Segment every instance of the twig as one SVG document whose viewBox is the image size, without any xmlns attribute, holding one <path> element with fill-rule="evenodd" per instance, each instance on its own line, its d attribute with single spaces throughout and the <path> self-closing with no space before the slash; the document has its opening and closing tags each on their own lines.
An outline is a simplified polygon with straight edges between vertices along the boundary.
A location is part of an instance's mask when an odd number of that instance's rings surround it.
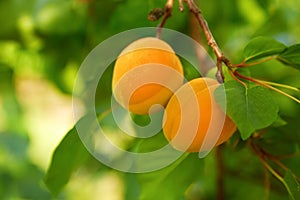
<svg viewBox="0 0 300 200">
<path fill-rule="evenodd" d="M 213 49 L 214 53 L 216 56 L 217 62 L 216 64 L 218 69 L 216 75 L 217 80 L 221 83 L 225 82 L 224 81 L 224 77 L 222 69 L 222 63 L 223 63 L 228 67 L 232 67 L 232 65 L 222 52 L 215 40 L 214 37 L 211 32 L 206 21 L 197 5 L 195 4 L 194 0 L 184 0 L 188 7 L 191 13 L 193 13 L 198 21 L 200 26 L 203 31 L 209 46 Z M 174 0 L 167 0 L 167 2 L 165 6 L 165 11 L 164 16 L 160 24 L 158 25 L 157 30 L 157 38 L 161 37 L 162 28 L 163 28 L 167 20 L 171 15 L 174 4 Z M 183 9 L 184 11 L 183 0 L 178 0 L 179 2 L 179 9 L 182 13 Z"/>
<path fill-rule="evenodd" d="M 230 67 L 228 71 L 230 75 L 230 76 L 235 80 L 241 84 L 246 88 L 248 88 L 247 84 L 242 81 L 236 77 L 234 73 Z"/>
<path fill-rule="evenodd" d="M 282 155 L 276 156 L 275 157 L 280 160 L 292 158 L 296 157 L 300 157 L 300 152 L 297 152 L 295 153 Z"/>
<path fill-rule="evenodd" d="M 217 60 L 217 66 L 218 70 L 216 76 L 217 80 L 221 83 L 225 82 L 224 81 L 224 76 L 222 70 L 222 64 L 223 62 L 226 66 L 231 67 L 231 63 L 230 63 L 229 59 L 226 58 L 217 44 L 208 26 L 208 25 L 201 12 L 197 5 L 195 4 L 194 0 L 185 0 L 186 3 L 190 11 L 194 14 L 198 21 L 201 27 L 204 32 L 206 38 L 208 42 L 208 44 L 213 50 L 216 56 Z"/>
<path fill-rule="evenodd" d="M 184 10 L 183 1 L 181 0 L 179 0 L 179 9 L 182 13 Z"/>
<path fill-rule="evenodd" d="M 286 189 L 290 196 L 293 200 L 295 199 L 288 185 L 282 176 L 271 167 L 266 161 L 263 154 L 262 156 L 261 154 L 258 149 L 257 150 L 255 143 L 254 145 L 253 141 L 250 141 L 250 144 L 251 148 L 253 151 L 258 157 L 261 161 L 263 165 L 277 180 L 281 182 Z"/>
<path fill-rule="evenodd" d="M 266 155 L 267 158 L 271 160 L 284 170 L 287 172 L 290 171 L 288 167 L 286 166 L 281 162 L 274 156 L 265 151 L 263 148 L 259 147 L 259 150 L 265 155 Z M 292 172 L 291 172 L 295 179 L 299 182 L 300 182 L 300 178 L 295 174 Z"/>
<path fill-rule="evenodd" d="M 214 67 L 215 67 L 215 64 L 207 52 L 205 48 L 203 48 L 203 43 L 205 42 L 201 36 L 201 29 L 199 25 L 197 20 L 191 12 L 188 18 L 189 18 L 189 32 L 191 37 L 196 41 L 197 41 L 197 45 L 196 43 L 193 45 L 196 55 L 198 63 L 198 66 L 202 76 L 207 76 L 208 71 Z"/>
<path fill-rule="evenodd" d="M 270 190 L 271 186 L 270 179 L 268 171 L 266 167 L 264 167 L 264 178 L 265 194 L 265 199 L 268 200 L 270 196 Z"/>
<path fill-rule="evenodd" d="M 252 78 L 248 77 L 238 73 L 237 71 L 234 71 L 234 75 L 235 75 L 243 79 L 250 81 L 252 81 L 252 82 L 262 86 L 266 88 L 270 89 L 279 93 L 291 99 L 300 104 L 300 100 L 291 95 L 276 88 L 271 86 L 271 85 L 266 84 L 262 81 Z"/>
<path fill-rule="evenodd" d="M 276 58 L 276 56 L 271 56 L 269 57 L 268 57 L 264 59 L 262 59 L 258 61 L 250 63 L 246 63 L 246 61 L 241 62 L 240 64 L 232 65 L 232 68 L 236 68 L 241 67 L 239 68 L 254 66 L 252 65 L 256 65 L 272 60 Z"/>
<path fill-rule="evenodd" d="M 250 141 L 250 146 L 255 155 L 257 155 L 263 165 L 264 169 L 264 184 L 266 188 L 266 194 L 265 198 L 268 199 L 270 191 L 270 181 L 268 172 L 269 172 L 274 176 L 275 176 L 280 182 L 282 178 L 276 173 L 266 161 L 263 155 L 261 155 L 259 151 L 257 149 L 253 141 Z"/>
<path fill-rule="evenodd" d="M 161 37 L 162 28 L 163 28 L 167 20 L 171 15 L 174 3 L 174 0 L 168 0 L 165 6 L 165 13 L 163 18 L 161 22 L 158 26 L 157 29 L 157 33 L 156 37 L 159 38 Z"/>
<path fill-rule="evenodd" d="M 295 87 L 283 84 L 272 82 L 266 81 L 262 81 L 261 79 L 261 83 L 262 82 L 269 85 L 280 87 L 291 90 L 298 92 L 300 92 L 300 89 L 299 89 Z"/>
<path fill-rule="evenodd" d="M 162 17 L 165 13 L 165 10 L 161 8 L 154 8 L 156 9 L 151 10 L 149 14 L 148 15 L 148 19 L 151 21 L 156 21 Z"/>
<path fill-rule="evenodd" d="M 287 188 L 288 191 L 289 189 L 286 184 L 283 178 L 268 164 L 265 159 L 263 155 L 261 155 L 259 151 L 257 149 L 255 144 L 251 141 L 250 142 L 250 146 L 252 150 L 258 157 L 265 168 L 267 170 L 279 181 Z"/>
<path fill-rule="evenodd" d="M 217 147 L 216 149 L 216 153 L 217 171 L 217 200 L 224 200 L 225 198 L 224 178 L 224 162 L 222 153 L 221 148 L 222 147 Z"/>
</svg>

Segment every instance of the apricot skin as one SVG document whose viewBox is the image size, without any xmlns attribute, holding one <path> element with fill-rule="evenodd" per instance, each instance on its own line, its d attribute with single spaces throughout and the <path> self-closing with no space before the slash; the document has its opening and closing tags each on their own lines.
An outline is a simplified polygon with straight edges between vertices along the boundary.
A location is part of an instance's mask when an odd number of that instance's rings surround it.
<svg viewBox="0 0 300 200">
<path fill-rule="evenodd" d="M 117 102 L 132 113 L 139 114 L 148 114 L 149 110 L 153 105 L 158 104 L 165 106 L 172 95 L 183 83 L 183 69 L 180 61 L 170 46 L 165 42 L 157 38 L 151 37 L 145 37 L 137 40 L 128 45 L 120 54 L 115 63 L 112 81 L 112 88 L 114 96 Z M 146 83 L 142 81 L 145 79 Z"/>
<path fill-rule="evenodd" d="M 165 136 L 174 148 L 181 151 L 192 152 L 208 151 L 215 146 L 222 144 L 229 139 L 236 130 L 236 126 L 230 118 L 224 113 L 216 102 L 213 95 L 216 88 L 220 85 L 216 80 L 208 78 L 197 78 L 183 85 L 171 98 L 166 108 L 164 117 L 163 130 Z M 205 141 L 206 145 L 201 148 Z"/>
</svg>

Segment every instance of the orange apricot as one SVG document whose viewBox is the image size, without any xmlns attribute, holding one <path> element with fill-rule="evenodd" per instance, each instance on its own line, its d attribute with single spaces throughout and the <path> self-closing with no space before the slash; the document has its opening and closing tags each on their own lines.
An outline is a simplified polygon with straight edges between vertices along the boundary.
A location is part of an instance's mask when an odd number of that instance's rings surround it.
<svg viewBox="0 0 300 200">
<path fill-rule="evenodd" d="M 236 126 L 230 118 L 224 113 L 216 102 L 213 95 L 216 88 L 220 85 L 216 80 L 209 78 L 197 78 L 185 84 L 176 91 L 169 101 L 166 107 L 163 122 L 163 131 L 166 138 L 175 149 L 188 152 L 202 152 L 211 150 L 215 146 L 219 145 L 228 140 L 236 130 Z"/>
<path fill-rule="evenodd" d="M 112 81 L 112 88 L 114 96 L 117 102 L 132 113 L 139 114 L 148 114 L 151 108 L 151 112 L 157 111 L 161 109 L 161 106 L 165 106 L 172 95 L 183 83 L 183 69 L 179 59 L 169 44 L 157 38 L 151 37 L 145 37 L 137 40 L 128 45 L 119 55 L 115 63 Z M 157 104 L 162 105 L 159 107 L 151 107 Z"/>
</svg>

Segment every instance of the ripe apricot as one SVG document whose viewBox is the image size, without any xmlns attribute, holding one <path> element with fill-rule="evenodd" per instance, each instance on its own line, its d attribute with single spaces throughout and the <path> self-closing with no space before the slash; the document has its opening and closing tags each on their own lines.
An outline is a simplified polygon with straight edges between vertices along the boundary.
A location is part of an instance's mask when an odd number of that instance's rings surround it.
<svg viewBox="0 0 300 200">
<path fill-rule="evenodd" d="M 153 105 L 160 104 L 161 106 L 165 106 L 172 95 L 183 83 L 183 69 L 180 61 L 169 44 L 157 38 L 151 37 L 145 37 L 137 40 L 128 45 L 119 55 L 115 63 L 112 81 L 112 89 L 116 101 L 131 112 L 137 114 L 148 114 L 149 110 Z M 150 111 L 157 111 L 162 107 L 154 109 Z"/>
<path fill-rule="evenodd" d="M 220 85 L 216 80 L 209 78 L 197 78 L 185 84 L 176 91 L 169 101 L 165 111 L 163 126 L 164 135 L 174 148 L 183 151 L 191 152 L 208 151 L 213 147 L 221 144 L 229 139 L 236 130 L 236 126 L 230 118 L 224 113 L 216 102 L 213 94 L 216 88 Z"/>
</svg>

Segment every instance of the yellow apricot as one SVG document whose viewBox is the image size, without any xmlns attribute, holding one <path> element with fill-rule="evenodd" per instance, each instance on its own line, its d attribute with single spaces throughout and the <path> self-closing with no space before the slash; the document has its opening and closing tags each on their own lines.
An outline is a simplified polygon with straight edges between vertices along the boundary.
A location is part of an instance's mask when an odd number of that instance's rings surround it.
<svg viewBox="0 0 300 200">
<path fill-rule="evenodd" d="M 151 37 L 145 37 L 137 40 L 128 45 L 119 55 L 115 63 L 112 81 L 112 89 L 116 101 L 131 112 L 137 114 L 148 114 L 149 110 L 153 105 L 160 104 L 161 106 L 165 106 L 172 95 L 183 83 L 183 69 L 180 61 L 169 44 L 157 38 Z M 152 112 L 157 111 L 162 107 L 152 110 L 151 110 Z"/>
<path fill-rule="evenodd" d="M 236 130 L 236 126 L 230 118 L 224 113 L 216 102 L 213 95 L 214 91 L 220 85 L 216 80 L 209 78 L 197 78 L 185 84 L 176 91 L 169 101 L 165 111 L 163 122 L 163 131 L 166 138 L 174 148 L 182 151 L 191 152 L 209 151 L 215 146 L 219 145 L 228 140 Z"/>
</svg>

